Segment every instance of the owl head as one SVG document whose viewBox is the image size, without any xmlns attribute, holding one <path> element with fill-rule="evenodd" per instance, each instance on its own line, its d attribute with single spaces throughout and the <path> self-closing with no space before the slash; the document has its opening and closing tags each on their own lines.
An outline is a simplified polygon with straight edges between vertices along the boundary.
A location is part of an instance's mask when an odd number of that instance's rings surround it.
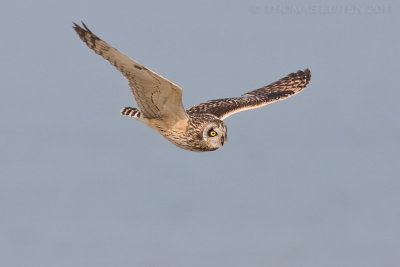
<svg viewBox="0 0 400 267">
<path fill-rule="evenodd" d="M 190 138 L 192 143 L 192 151 L 210 151 L 215 150 L 223 146 L 227 139 L 227 128 L 223 121 L 217 118 L 216 116 L 208 114 L 200 114 L 193 116 L 191 116 L 188 129 L 187 134 Z"/>
</svg>

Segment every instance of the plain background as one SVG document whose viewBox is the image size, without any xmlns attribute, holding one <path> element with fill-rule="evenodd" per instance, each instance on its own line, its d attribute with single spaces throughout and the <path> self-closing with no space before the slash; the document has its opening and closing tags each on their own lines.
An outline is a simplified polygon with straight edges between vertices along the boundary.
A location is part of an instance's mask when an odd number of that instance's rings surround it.
<svg viewBox="0 0 400 267">
<path fill-rule="evenodd" d="M 9 267 L 100 266 L 326 266 L 400 266 L 400 181 L 399 177 L 400 119 L 399 96 L 400 25 L 399 4 L 395 1 L 196 1 L 72 1 L 7 1 L 1 5 L 0 18 L 1 40 L 0 65 L 0 265 Z M 311 68 L 312 81 L 303 92 L 287 100 L 256 110 L 240 113 L 228 118 L 229 142 L 216 152 L 196 153 L 177 148 L 145 125 L 133 119 L 120 116 L 119 111 L 124 106 L 135 105 L 125 79 L 110 64 L 87 48 L 72 29 L 72 22 L 84 21 L 93 32 L 131 57 L 181 86 L 185 108 L 210 99 L 233 96 L 261 87 L 299 69 Z"/>
</svg>

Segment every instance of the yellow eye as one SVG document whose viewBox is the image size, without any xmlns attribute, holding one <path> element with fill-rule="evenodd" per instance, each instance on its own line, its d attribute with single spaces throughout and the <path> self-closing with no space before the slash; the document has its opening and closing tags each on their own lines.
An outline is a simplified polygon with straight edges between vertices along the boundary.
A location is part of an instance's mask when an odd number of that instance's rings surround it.
<svg viewBox="0 0 400 267">
<path fill-rule="evenodd" d="M 210 130 L 209 133 L 210 136 L 213 137 L 217 135 L 217 132 L 213 130 Z"/>
</svg>

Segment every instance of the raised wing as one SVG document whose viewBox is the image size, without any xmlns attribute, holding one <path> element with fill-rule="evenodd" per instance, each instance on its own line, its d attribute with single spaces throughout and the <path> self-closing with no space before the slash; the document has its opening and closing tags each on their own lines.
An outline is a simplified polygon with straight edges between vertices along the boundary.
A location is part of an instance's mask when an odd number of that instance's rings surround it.
<svg viewBox="0 0 400 267">
<path fill-rule="evenodd" d="M 95 52 L 107 60 L 119 70 L 127 79 L 132 92 L 142 114 L 145 118 L 154 119 L 159 119 L 168 122 L 175 123 L 188 117 L 184 109 L 182 102 L 182 89 L 177 85 L 173 83 L 130 58 L 111 46 L 91 32 L 86 25 L 82 22 L 83 28 L 74 23 L 74 28 L 81 39 L 90 48 Z"/>
<path fill-rule="evenodd" d="M 240 97 L 219 99 L 208 101 L 192 107 L 191 109 L 187 110 L 188 114 L 204 113 L 213 114 L 222 120 L 231 115 L 245 110 L 258 108 L 279 100 L 282 100 L 301 91 L 309 82 L 311 78 L 311 74 L 309 68 L 304 71 L 299 71 L 295 73 L 292 73 L 285 77 L 277 81 L 259 89 L 248 92 L 244 94 Z"/>
</svg>

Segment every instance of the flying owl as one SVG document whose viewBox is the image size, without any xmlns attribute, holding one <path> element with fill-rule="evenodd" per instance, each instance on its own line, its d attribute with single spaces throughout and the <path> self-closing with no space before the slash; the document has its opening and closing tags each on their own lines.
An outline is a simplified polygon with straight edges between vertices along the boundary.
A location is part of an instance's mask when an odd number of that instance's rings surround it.
<svg viewBox="0 0 400 267">
<path fill-rule="evenodd" d="M 172 143 L 181 148 L 193 151 L 212 151 L 222 147 L 227 140 L 227 128 L 223 120 L 233 114 L 246 110 L 258 108 L 279 100 L 283 100 L 299 92 L 309 83 L 311 76 L 310 70 L 299 71 L 261 88 L 246 93 L 239 97 L 218 99 L 204 102 L 185 111 L 182 101 L 182 89 L 177 85 L 128 57 L 92 33 L 82 21 L 83 28 L 75 23 L 73 27 L 83 42 L 96 53 L 106 59 L 120 71 L 128 81 L 129 85 L 137 104 L 138 108 L 126 107 L 121 110 L 121 114 L 135 118 L 151 127 Z"/>
</svg>

